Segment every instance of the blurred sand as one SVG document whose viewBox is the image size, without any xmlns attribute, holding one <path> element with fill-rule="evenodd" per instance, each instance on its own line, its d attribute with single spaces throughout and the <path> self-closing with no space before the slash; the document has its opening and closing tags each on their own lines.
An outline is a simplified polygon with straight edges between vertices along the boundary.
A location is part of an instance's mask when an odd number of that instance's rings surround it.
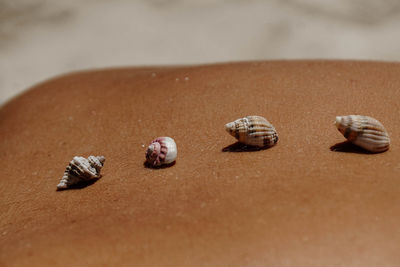
<svg viewBox="0 0 400 267">
<path fill-rule="evenodd" d="M 333 1 L 301 0 L 271 1 L 247 0 L 226 1 L 218 0 L 169 0 L 139 0 L 135 1 L 73 0 L 68 1 L 44 0 L 0 0 L 0 104 L 30 86 L 56 75 L 75 70 L 127 65 L 192 64 L 245 60 L 318 58 L 383 60 L 396 61 L 400 60 L 400 2 L 395 0 L 369 1 L 358 0 L 348 1 L 343 0 Z"/>
<path fill-rule="evenodd" d="M 400 178 L 400 126 L 399 122 L 400 98 L 400 64 L 341 61 L 276 61 L 241 63 L 179 68 L 129 68 L 86 72 L 64 76 L 42 84 L 0 109 L 0 266 L 218 266 L 368 266 L 400 266 Z M 370 115 L 380 120 L 393 138 L 389 151 L 378 154 L 366 154 L 343 142 L 345 138 L 335 128 L 334 121 L 336 114 L 349 114 L 354 112 Z M 224 131 L 224 124 L 245 114 L 266 115 L 279 133 L 279 143 L 270 149 L 255 151 L 237 150 L 236 139 Z M 101 180 L 83 189 L 56 192 L 56 187 L 68 163 L 74 155 L 92 155 L 106 156 Z M 165 134 L 173 137 L 178 145 L 178 157 L 175 166 L 163 169 L 150 169 L 143 166 L 146 146 L 154 137 Z"/>
</svg>

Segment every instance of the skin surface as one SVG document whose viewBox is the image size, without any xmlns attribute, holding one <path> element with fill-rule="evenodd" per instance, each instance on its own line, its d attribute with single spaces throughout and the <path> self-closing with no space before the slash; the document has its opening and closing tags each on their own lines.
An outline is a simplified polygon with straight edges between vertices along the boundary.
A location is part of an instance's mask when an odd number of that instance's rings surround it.
<svg viewBox="0 0 400 267">
<path fill-rule="evenodd" d="M 191 67 L 131 68 L 89 71 L 62 76 L 40 84 L 0 108 L 0 266 L 133 266 L 292 266 L 398 266 L 400 262 L 400 122 L 400 63 L 333 61 L 275 61 L 225 64 Z M 379 154 L 368 154 L 348 144 L 333 145 L 346 141 L 334 124 L 336 115 L 363 114 L 379 119 L 388 131 L 392 141 L 390 150 Z M 234 138 L 224 131 L 224 124 L 247 115 L 263 115 L 274 125 L 279 135 L 279 143 L 270 149 L 241 151 Z M 100 180 L 84 188 L 56 192 L 56 187 L 69 161 L 75 156 L 104 155 L 106 159 Z M 146 147 L 157 136 L 172 136 L 177 143 L 178 153 L 176 164 L 168 168 L 152 169 L 144 165 Z"/>
</svg>

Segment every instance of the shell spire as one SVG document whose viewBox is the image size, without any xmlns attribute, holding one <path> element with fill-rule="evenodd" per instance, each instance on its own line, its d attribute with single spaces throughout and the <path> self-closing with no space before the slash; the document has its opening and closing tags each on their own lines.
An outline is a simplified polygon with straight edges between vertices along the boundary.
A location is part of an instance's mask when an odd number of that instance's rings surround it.
<svg viewBox="0 0 400 267">
<path fill-rule="evenodd" d="M 240 142 L 247 145 L 252 146 L 264 148 L 274 146 L 278 141 L 278 135 L 273 125 L 269 121 L 264 118 L 260 116 L 248 116 L 228 123 L 225 125 L 225 129 L 228 133 L 236 138 Z"/>
<path fill-rule="evenodd" d="M 354 144 L 363 148 L 371 152 L 376 153 L 383 152 L 389 149 L 390 141 L 389 135 L 383 125 L 379 121 L 374 118 L 368 116 L 356 115 L 349 115 L 345 116 L 337 116 L 336 119 L 335 124 L 338 130 L 343 134 L 346 139 Z"/>
<path fill-rule="evenodd" d="M 70 162 L 66 169 L 62 178 L 57 186 L 57 190 L 67 189 L 73 185 L 83 182 L 87 182 L 93 179 L 97 179 L 101 177 L 100 171 L 104 164 L 105 160 L 104 156 L 90 156 L 86 158 L 78 156 L 75 156 Z"/>
<path fill-rule="evenodd" d="M 158 137 L 151 142 L 147 149 L 146 154 L 146 161 L 150 166 L 155 167 L 172 163 L 176 160 L 177 154 L 177 147 L 175 142 L 172 138 L 168 137 Z"/>
</svg>

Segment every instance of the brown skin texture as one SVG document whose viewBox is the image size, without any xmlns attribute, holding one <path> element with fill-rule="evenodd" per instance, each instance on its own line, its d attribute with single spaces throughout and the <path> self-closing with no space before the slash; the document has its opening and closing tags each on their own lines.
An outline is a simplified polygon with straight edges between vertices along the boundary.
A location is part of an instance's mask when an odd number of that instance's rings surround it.
<svg viewBox="0 0 400 267">
<path fill-rule="evenodd" d="M 162 266 L 398 266 L 400 262 L 400 136 L 400 63 L 333 61 L 274 61 L 224 64 L 187 67 L 158 67 L 99 70 L 69 74 L 40 84 L 0 108 L 0 265 L 15 266 L 108 266 L 151 265 Z M 336 115 L 360 114 L 374 117 L 383 123 L 392 138 L 390 151 L 378 154 L 368 154 L 349 145 L 338 145 L 333 152 L 330 147 L 345 140 L 334 125 Z M 279 132 L 278 145 L 266 150 L 235 152 L 235 139 L 225 131 L 224 124 L 247 115 L 265 116 Z M 69 161 L 76 156 L 104 155 L 106 159 L 100 180 L 82 189 L 56 191 L 56 187 Z M 175 165 L 168 168 L 154 169 L 144 167 L 145 153 L 148 142 L 159 136 L 174 137 L 178 147 L 178 157 Z"/>
</svg>

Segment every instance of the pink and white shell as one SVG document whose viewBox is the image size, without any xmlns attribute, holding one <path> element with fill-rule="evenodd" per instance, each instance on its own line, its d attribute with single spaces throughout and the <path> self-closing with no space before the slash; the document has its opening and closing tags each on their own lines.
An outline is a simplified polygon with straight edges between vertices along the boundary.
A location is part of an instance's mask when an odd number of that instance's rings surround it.
<svg viewBox="0 0 400 267">
<path fill-rule="evenodd" d="M 177 149 L 175 141 L 169 137 L 158 137 L 151 142 L 147 149 L 146 154 L 146 159 L 147 163 L 154 167 L 160 166 L 165 164 L 169 164 L 175 161 L 177 156 Z"/>
</svg>

